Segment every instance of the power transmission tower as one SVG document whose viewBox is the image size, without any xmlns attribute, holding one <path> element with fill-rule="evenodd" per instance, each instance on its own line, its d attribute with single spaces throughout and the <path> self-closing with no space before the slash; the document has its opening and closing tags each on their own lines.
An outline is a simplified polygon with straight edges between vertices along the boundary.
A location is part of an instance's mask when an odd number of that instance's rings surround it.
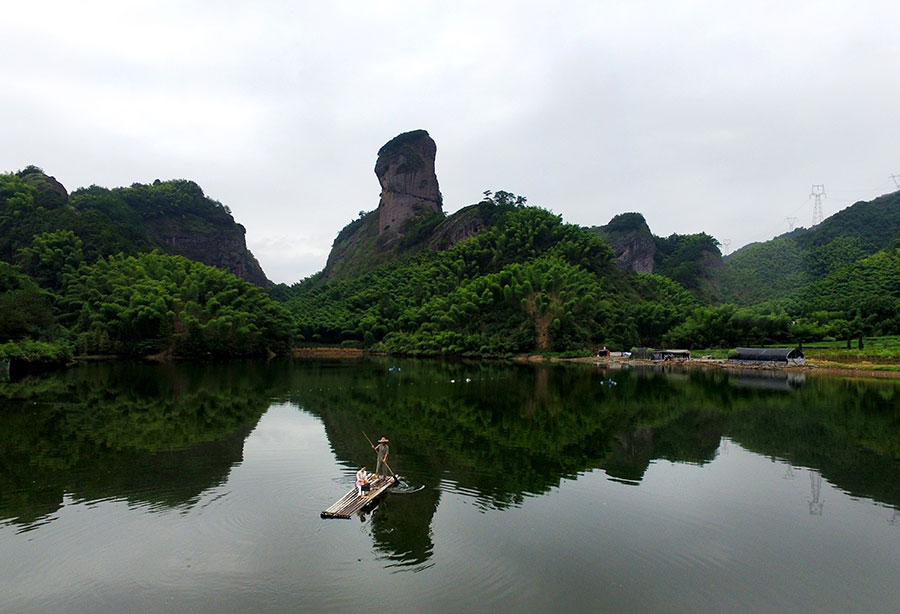
<svg viewBox="0 0 900 614">
<path fill-rule="evenodd" d="M 795 225 L 798 219 L 797 217 L 789 217 L 791 216 L 787 217 L 786 218 L 789 228 L 789 232 L 793 231 L 795 227 Z"/>
<path fill-rule="evenodd" d="M 891 174 L 890 177 L 894 182 L 895 183 L 895 187 L 900 188 L 900 175 L 895 174 Z"/>
<path fill-rule="evenodd" d="M 731 239 L 724 239 L 721 243 L 722 248 L 723 248 L 721 253 L 725 256 L 728 252 L 731 244 Z"/>
<path fill-rule="evenodd" d="M 823 184 L 813 184 L 810 197 L 815 199 L 813 213 L 812 226 L 816 226 L 823 221 L 823 216 L 821 204 L 822 198 L 826 197 L 824 186 Z"/>
</svg>

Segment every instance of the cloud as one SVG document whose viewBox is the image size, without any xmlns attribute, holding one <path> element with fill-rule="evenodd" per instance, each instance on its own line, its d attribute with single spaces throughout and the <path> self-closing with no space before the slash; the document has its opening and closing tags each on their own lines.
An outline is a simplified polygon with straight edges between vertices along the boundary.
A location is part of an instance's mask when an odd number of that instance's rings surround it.
<svg viewBox="0 0 900 614">
<path fill-rule="evenodd" d="M 755 3 L 687 2 L 462 2 L 451 3 L 378 2 L 222 2 L 213 10 L 200 2 L 39 2 L 7 6 L 8 29 L 0 43 L 0 65 L 9 85 L 0 96 L 4 130 L 0 169 L 13 170 L 37 163 L 71 189 L 95 183 L 111 187 L 168 178 L 193 178 L 210 196 L 228 205 L 248 231 L 248 243 L 271 278 L 293 282 L 323 268 L 333 238 L 359 211 L 377 207 L 379 186 L 372 171 L 379 146 L 402 131 L 426 128 L 438 144 L 437 172 L 448 213 L 478 200 L 484 189 L 508 189 L 581 225 L 603 224 L 622 211 L 642 211 L 657 235 L 706 231 L 736 247 L 787 231 L 785 215 L 810 218 L 809 188 L 814 182 L 827 185 L 826 213 L 895 189 L 888 175 L 900 172 L 895 153 L 899 134 L 892 117 L 900 96 L 891 76 L 900 60 L 900 46 L 893 25 L 900 21 L 900 7 L 890 2 Z"/>
</svg>

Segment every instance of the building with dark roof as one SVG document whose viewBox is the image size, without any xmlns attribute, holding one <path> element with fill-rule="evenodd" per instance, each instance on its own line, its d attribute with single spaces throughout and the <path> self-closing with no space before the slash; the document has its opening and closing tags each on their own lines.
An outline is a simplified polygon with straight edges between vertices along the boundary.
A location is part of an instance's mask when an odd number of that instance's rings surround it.
<svg viewBox="0 0 900 614">
<path fill-rule="evenodd" d="M 790 365 L 801 365 L 805 364 L 805 358 L 803 353 L 799 350 L 795 348 L 736 348 L 736 354 L 729 359 L 741 362 L 768 363 L 774 363 Z"/>
</svg>

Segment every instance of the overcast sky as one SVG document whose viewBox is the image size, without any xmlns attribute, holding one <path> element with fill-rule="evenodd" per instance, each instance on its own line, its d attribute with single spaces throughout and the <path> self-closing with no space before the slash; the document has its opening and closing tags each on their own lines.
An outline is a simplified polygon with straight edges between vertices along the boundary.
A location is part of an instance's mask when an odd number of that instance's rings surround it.
<svg viewBox="0 0 900 614">
<path fill-rule="evenodd" d="M 376 209 L 380 190 L 373 169 L 379 147 L 400 132 L 426 128 L 438 145 L 436 170 L 447 214 L 478 201 L 485 189 L 513 191 L 579 225 L 603 225 L 616 213 L 641 211 L 655 235 L 707 231 L 731 250 L 787 231 L 790 217 L 809 227 L 813 214 L 812 184 L 825 185 L 824 216 L 898 188 L 890 175 L 900 175 L 900 4 L 896 0 L 777 2 L 595 0 L 560 2 L 377 0 L 335 2 L 37 1 L 4 4 L 0 42 L 0 173 L 37 164 L 71 190 L 95 184 L 111 188 L 174 178 L 193 179 L 247 228 L 247 243 L 273 281 L 292 283 L 322 269 L 336 233 L 362 210 Z"/>
</svg>

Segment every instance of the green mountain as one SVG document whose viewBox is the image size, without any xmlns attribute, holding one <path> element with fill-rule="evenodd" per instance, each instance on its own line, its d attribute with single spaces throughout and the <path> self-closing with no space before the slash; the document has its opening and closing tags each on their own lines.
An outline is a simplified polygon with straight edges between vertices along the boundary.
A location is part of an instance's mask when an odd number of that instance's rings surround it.
<svg viewBox="0 0 900 614">
<path fill-rule="evenodd" d="M 900 191 L 866 202 L 859 202 L 831 216 L 818 225 L 809 229 L 801 228 L 766 242 L 748 245 L 725 258 L 722 276 L 722 295 L 724 300 L 744 305 L 750 305 L 776 299 L 796 299 L 804 295 L 808 287 L 872 254 L 891 247 L 900 237 Z"/>
<path fill-rule="evenodd" d="M 271 285 L 258 263 L 246 247 L 244 227 L 234 221 L 227 207 L 207 197 L 196 183 L 186 180 L 156 181 L 148 185 L 136 183 L 128 187 L 110 189 L 94 186 L 78 189 L 69 195 L 60 183 L 35 166 L 30 166 L 15 174 L 0 174 L 0 260 L 15 262 L 21 249 L 30 247 L 36 236 L 48 233 L 71 231 L 82 242 L 85 261 L 121 253 L 131 255 L 154 250 L 187 258 L 226 270 L 262 288 Z"/>
<path fill-rule="evenodd" d="M 804 287 L 798 296 L 799 313 L 812 320 L 830 320 L 832 328 L 844 329 L 833 336 L 886 335 L 900 335 L 900 246 L 880 251 L 843 267 Z"/>
<path fill-rule="evenodd" d="M 550 351 L 604 344 L 625 347 L 640 342 L 634 320 L 625 314 L 627 296 L 637 297 L 625 274 L 612 264 L 613 255 L 609 247 L 598 238 L 542 209 L 486 202 L 477 206 L 494 214 L 492 223 L 479 233 L 444 250 L 423 249 L 417 255 L 382 265 L 353 278 L 327 279 L 317 275 L 284 291 L 287 305 L 307 339 L 329 343 L 350 343 L 410 354 L 502 355 L 537 350 Z"/>
<path fill-rule="evenodd" d="M 235 223 L 227 207 L 205 196 L 194 182 L 179 180 L 111 189 L 93 186 L 68 194 L 63 185 L 34 166 L 14 174 L 0 174 L 0 322 L 0 360 L 11 360 L 15 371 L 29 366 L 65 364 L 76 351 L 83 354 L 211 356 L 245 356 L 287 352 L 296 340 L 296 325 L 291 315 L 260 288 L 271 285 L 244 243 L 244 228 Z"/>
</svg>

